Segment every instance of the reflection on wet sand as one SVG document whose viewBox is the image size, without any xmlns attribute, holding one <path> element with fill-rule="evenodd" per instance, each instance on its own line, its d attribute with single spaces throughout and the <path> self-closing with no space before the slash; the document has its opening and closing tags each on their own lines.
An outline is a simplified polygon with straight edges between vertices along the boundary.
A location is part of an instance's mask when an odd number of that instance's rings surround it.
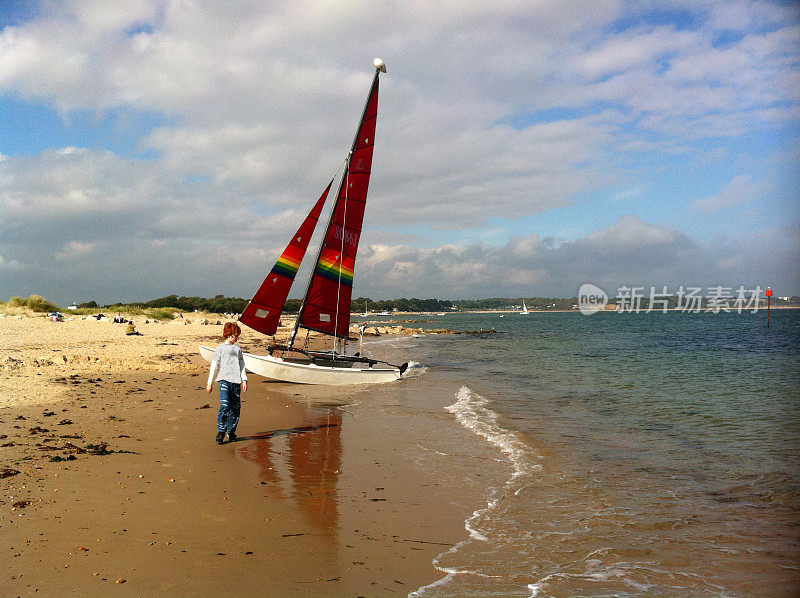
<svg viewBox="0 0 800 598">
<path fill-rule="evenodd" d="M 269 493 L 282 498 L 291 497 L 317 531 L 334 535 L 338 524 L 337 478 L 341 464 L 341 412 L 335 409 L 310 414 L 305 425 L 286 429 L 268 431 L 239 438 L 236 455 L 257 465 L 259 478 Z"/>
</svg>

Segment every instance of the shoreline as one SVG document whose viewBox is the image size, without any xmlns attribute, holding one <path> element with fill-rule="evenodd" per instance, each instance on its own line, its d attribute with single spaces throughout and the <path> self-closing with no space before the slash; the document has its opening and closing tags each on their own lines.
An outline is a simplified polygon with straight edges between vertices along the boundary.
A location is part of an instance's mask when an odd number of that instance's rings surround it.
<svg viewBox="0 0 800 598">
<path fill-rule="evenodd" d="M 549 309 L 545 310 L 529 309 L 528 314 L 524 314 L 517 310 L 461 310 L 449 312 L 445 312 L 445 315 L 468 314 L 518 314 L 520 315 L 551 313 L 575 313 L 582 314 L 578 308 L 566 310 Z M 696 313 L 715 313 L 713 310 L 705 309 L 695 312 L 677 308 L 655 309 L 650 312 L 643 308 L 636 312 L 624 311 L 619 313 L 656 313 L 673 312 Z M 381 317 L 412 316 L 444 317 L 439 315 L 440 312 L 396 312 L 388 316 L 379 316 Z M 785 310 L 800 309 L 800 306 L 771 306 L 770 310 Z M 363 318 L 372 316 L 375 314 L 352 313 L 350 317 L 358 317 Z M 719 313 L 738 313 L 736 309 L 730 308 L 726 310 L 719 310 Z M 614 309 L 602 309 L 597 312 L 605 312 L 615 313 L 620 310 Z M 767 311 L 767 306 L 758 307 L 758 312 Z M 751 313 L 753 309 L 743 309 L 741 313 Z M 392 320 L 382 320 L 378 323 L 390 323 Z"/>
<path fill-rule="evenodd" d="M 361 388 L 342 391 L 269 382 L 255 375 L 244 396 L 238 441 L 218 447 L 214 442 L 217 395 L 204 393 L 207 365 L 198 356 L 179 353 L 202 337 L 217 336 L 219 326 L 136 325 L 146 336 L 125 338 L 122 327 L 93 322 L 57 323 L 30 320 L 0 334 L 0 348 L 14 347 L 14 361 L 1 363 L 11 383 L 0 387 L 0 471 L 0 521 L 6 543 L 3 573 L 13 595 L 143 595 L 152 594 L 203 595 L 234 592 L 238 595 L 405 595 L 442 577 L 432 564 L 433 558 L 466 537 L 467 506 L 452 504 L 452 489 L 439 484 L 433 471 L 421 471 L 379 432 L 395 434 L 397 422 L 382 409 L 358 409 L 353 402 L 368 404 L 375 391 Z M 45 338 L 44 332 L 65 332 L 72 340 Z M 30 384 L 24 401 L 12 390 Z M 89 352 L 96 360 L 77 359 Z M 81 325 L 94 335 L 81 335 Z"/>
</svg>

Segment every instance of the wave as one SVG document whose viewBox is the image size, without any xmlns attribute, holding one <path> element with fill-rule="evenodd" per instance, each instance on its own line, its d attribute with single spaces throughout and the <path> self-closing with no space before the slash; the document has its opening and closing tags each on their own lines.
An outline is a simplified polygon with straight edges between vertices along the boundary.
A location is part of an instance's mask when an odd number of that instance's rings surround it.
<svg viewBox="0 0 800 598">
<path fill-rule="evenodd" d="M 456 394 L 457 401 L 444 409 L 453 413 L 461 424 L 501 450 L 509 460 L 515 470 L 512 479 L 541 470 L 539 455 L 522 439 L 518 433 L 505 429 L 497 423 L 498 415 L 488 407 L 489 400 L 474 392 L 466 386 L 462 386 Z"/>
<path fill-rule="evenodd" d="M 513 473 L 503 487 L 491 489 L 489 498 L 485 507 L 476 510 L 465 521 L 464 525 L 469 535 L 469 539 L 459 543 L 436 557 L 433 562 L 435 568 L 446 575 L 443 578 L 409 593 L 409 597 L 424 596 L 432 590 L 445 586 L 457 576 L 466 575 L 473 575 L 485 578 L 498 577 L 479 571 L 465 568 L 445 567 L 440 564 L 445 556 L 456 554 L 467 544 L 474 541 L 487 543 L 492 541 L 494 535 L 490 521 L 495 519 L 496 512 L 505 496 L 515 496 L 526 483 L 527 479 L 541 470 L 540 457 L 521 437 L 518 433 L 504 428 L 498 423 L 498 414 L 489 408 L 490 401 L 476 393 L 466 386 L 462 386 L 455 395 L 456 402 L 443 408 L 452 413 L 463 427 L 473 432 L 500 450 L 513 468 Z"/>
<path fill-rule="evenodd" d="M 377 338 L 366 338 L 362 341 L 365 348 L 375 346 L 379 346 L 397 348 L 401 348 L 401 349 L 413 347 L 419 343 L 418 339 L 410 336 L 398 335 L 386 335 L 385 337 Z"/>
<path fill-rule="evenodd" d="M 428 370 L 428 368 L 420 363 L 412 360 L 408 362 L 408 368 L 404 374 L 403 373 L 404 378 L 418 377 L 424 375 Z"/>
</svg>

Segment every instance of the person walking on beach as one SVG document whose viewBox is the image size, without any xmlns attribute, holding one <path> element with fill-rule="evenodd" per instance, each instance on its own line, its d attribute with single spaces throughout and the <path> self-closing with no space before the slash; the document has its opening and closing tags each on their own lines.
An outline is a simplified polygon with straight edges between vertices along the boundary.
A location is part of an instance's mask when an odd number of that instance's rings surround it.
<svg viewBox="0 0 800 598">
<path fill-rule="evenodd" d="M 241 392 L 247 390 L 247 380 L 243 356 L 241 348 L 235 344 L 241 333 L 240 327 L 236 323 L 228 322 L 224 324 L 223 333 L 224 342 L 215 349 L 211 362 L 206 390 L 209 394 L 212 389 L 215 372 L 219 370 L 216 380 L 218 384 L 220 405 L 218 413 L 216 443 L 222 444 L 227 432 L 229 443 L 237 439 L 235 432 L 239 421 L 241 401 Z"/>
</svg>

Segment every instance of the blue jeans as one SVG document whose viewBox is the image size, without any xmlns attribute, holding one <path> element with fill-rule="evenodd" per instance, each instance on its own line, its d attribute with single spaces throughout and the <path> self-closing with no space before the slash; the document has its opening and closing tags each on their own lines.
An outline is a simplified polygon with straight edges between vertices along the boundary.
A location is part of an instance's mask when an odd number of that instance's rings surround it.
<svg viewBox="0 0 800 598">
<path fill-rule="evenodd" d="M 220 406 L 218 416 L 217 427 L 218 431 L 230 433 L 235 432 L 239 420 L 241 403 L 240 399 L 241 385 L 223 380 L 218 381 L 220 400 Z"/>
</svg>

